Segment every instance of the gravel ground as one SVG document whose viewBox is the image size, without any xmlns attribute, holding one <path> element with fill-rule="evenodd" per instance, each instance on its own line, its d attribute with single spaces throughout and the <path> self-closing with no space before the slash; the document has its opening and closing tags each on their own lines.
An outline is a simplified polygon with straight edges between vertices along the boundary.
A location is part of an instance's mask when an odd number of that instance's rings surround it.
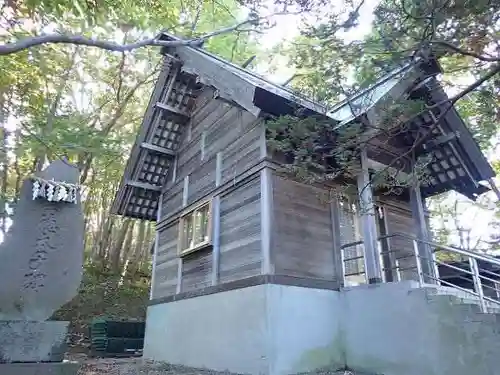
<svg viewBox="0 0 500 375">
<path fill-rule="evenodd" d="M 140 358 L 110 359 L 112 358 L 100 359 L 78 358 L 68 358 L 71 360 L 76 360 L 83 364 L 77 375 L 236 375 L 229 372 L 220 372 L 203 369 L 197 369 L 180 366 L 164 364 L 157 364 L 150 362 L 144 361 Z M 336 371 L 322 370 L 311 373 L 307 373 L 313 375 L 357 375 L 349 371 Z"/>
</svg>

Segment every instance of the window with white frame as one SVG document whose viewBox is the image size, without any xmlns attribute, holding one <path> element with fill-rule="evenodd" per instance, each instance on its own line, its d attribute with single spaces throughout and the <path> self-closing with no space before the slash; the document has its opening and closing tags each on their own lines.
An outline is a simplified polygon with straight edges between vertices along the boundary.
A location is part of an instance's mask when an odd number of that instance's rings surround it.
<svg viewBox="0 0 500 375">
<path fill-rule="evenodd" d="M 211 202 L 209 201 L 198 206 L 181 217 L 179 224 L 179 255 L 185 255 L 201 249 L 211 244 Z"/>
</svg>

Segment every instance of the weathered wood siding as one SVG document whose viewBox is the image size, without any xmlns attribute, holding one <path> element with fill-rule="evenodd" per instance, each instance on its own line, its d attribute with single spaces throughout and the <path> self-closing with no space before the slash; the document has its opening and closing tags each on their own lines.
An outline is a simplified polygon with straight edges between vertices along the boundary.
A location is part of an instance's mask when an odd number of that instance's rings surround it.
<svg viewBox="0 0 500 375">
<path fill-rule="evenodd" d="M 416 264 L 414 254 L 413 242 L 411 240 L 397 236 L 390 238 L 388 242 L 391 253 L 391 257 L 393 262 L 397 261 L 401 270 L 400 273 L 402 280 L 418 280 L 418 276 L 415 268 Z M 390 204 L 384 204 L 384 208 L 386 219 L 387 232 L 389 235 L 397 233 L 403 233 L 412 236 L 416 236 L 415 224 L 412 215 L 409 204 L 406 208 L 404 203 L 401 203 L 397 206 Z"/>
<path fill-rule="evenodd" d="M 308 185 L 289 180 L 277 175 L 273 175 L 273 211 L 274 219 L 272 225 L 272 243 L 271 258 L 274 265 L 276 274 L 332 280 L 335 278 L 333 225 L 329 203 L 324 201 L 324 196 L 321 189 Z"/>
<path fill-rule="evenodd" d="M 261 242 L 260 183 L 260 179 L 256 178 L 244 185 L 221 197 L 220 218 L 220 252 L 219 281 L 222 283 L 257 275 L 261 273 Z"/>
<path fill-rule="evenodd" d="M 248 170 L 260 161 L 263 129 L 261 121 L 249 113 L 242 109 L 212 98 L 212 91 L 207 89 L 198 98 L 190 122 L 184 131 L 181 143 L 177 152 L 175 174 L 171 170 L 163 194 L 160 222 L 177 219 L 183 209 L 205 198 L 210 199 L 213 191 L 217 188 L 216 180 L 222 185 Z M 260 184 L 258 176 L 253 180 L 234 188 L 220 197 L 220 250 L 218 274 L 218 282 L 222 283 L 260 274 L 261 267 L 260 210 Z M 157 255 L 157 270 L 153 298 L 157 298 L 180 291 L 187 292 L 203 288 L 212 284 L 214 268 L 213 261 L 213 249 L 210 247 L 179 258 L 177 254 L 178 228 L 175 224 L 175 230 L 161 230 L 159 242 L 161 250 L 169 243 L 169 255 Z M 186 176 L 188 180 L 186 206 L 184 202 Z M 180 287 L 176 284 L 180 279 Z"/>
<path fill-rule="evenodd" d="M 259 161 L 260 157 L 261 136 L 264 131 L 263 125 L 260 121 L 256 121 L 249 113 L 239 110 L 236 120 L 234 131 L 236 136 L 232 141 L 227 140 L 221 147 L 222 152 L 222 159 L 221 182 L 222 184 L 230 181 Z"/>
<path fill-rule="evenodd" d="M 159 231 L 159 245 L 157 250 L 154 281 L 152 297 L 155 298 L 160 298 L 175 294 L 177 285 L 178 263 L 177 253 L 178 224 L 176 223 Z"/>
<path fill-rule="evenodd" d="M 182 208 L 183 194 L 183 190 L 184 184 L 183 180 L 179 180 L 165 193 L 163 193 L 161 212 L 161 216 L 160 220 L 166 217 L 168 217 Z"/>
<path fill-rule="evenodd" d="M 216 167 L 217 153 L 221 154 L 222 161 L 221 170 L 221 184 L 226 183 L 260 161 L 261 137 L 264 130 L 261 121 L 245 110 L 231 105 L 216 99 L 207 99 L 207 95 L 203 95 L 198 99 L 201 103 L 195 110 L 182 141 L 177 154 L 175 183 L 170 176 L 163 196 L 162 219 L 170 216 L 181 209 L 184 183 L 184 177 L 189 176 L 188 199 L 188 205 L 208 195 L 215 189 L 216 177 Z"/>
<path fill-rule="evenodd" d="M 200 168 L 196 169 L 189 175 L 188 196 L 187 203 L 188 205 L 195 202 L 208 195 L 211 191 L 215 189 L 216 185 L 216 157 L 212 157 L 211 159 L 203 163 Z"/>
<path fill-rule="evenodd" d="M 183 292 L 195 290 L 211 285 L 212 257 L 212 253 L 211 248 L 207 248 L 182 257 L 182 266 L 181 291 Z"/>
</svg>

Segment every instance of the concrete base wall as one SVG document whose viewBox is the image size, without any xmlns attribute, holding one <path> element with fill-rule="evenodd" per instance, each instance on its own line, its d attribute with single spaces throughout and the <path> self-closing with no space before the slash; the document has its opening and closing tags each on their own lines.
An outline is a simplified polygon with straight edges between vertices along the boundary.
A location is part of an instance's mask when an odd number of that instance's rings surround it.
<svg viewBox="0 0 500 375">
<path fill-rule="evenodd" d="M 346 364 L 354 369 L 387 375 L 459 375 L 482 374 L 492 375 L 500 373 L 500 321 L 495 314 L 482 314 L 477 304 L 464 304 L 461 299 L 451 295 L 441 294 L 447 289 L 434 286 L 418 289 L 413 282 L 356 287 L 342 292 L 344 296 L 342 327 L 345 333 L 343 344 L 346 355 Z"/>
<path fill-rule="evenodd" d="M 11 363 L 9 364 L 0 364 L 0 374 L 3 375 L 77 375 L 81 365 L 77 363 Z"/>
<path fill-rule="evenodd" d="M 143 357 L 161 361 L 195 367 L 204 367 L 221 371 L 228 369 L 229 371 L 255 374 L 268 373 L 269 339 L 266 298 L 267 286 L 263 285 L 203 296 L 162 304 L 150 306 L 147 311 L 146 330 Z"/>
<path fill-rule="evenodd" d="M 144 358 L 195 367 L 204 367 L 220 371 L 228 370 L 232 372 L 256 374 L 287 374 L 310 370 L 327 365 L 338 367 L 342 365 L 343 361 L 338 349 L 332 347 L 332 339 L 338 333 L 339 295 L 335 291 L 266 284 L 163 304 L 149 306 L 147 314 L 144 353 Z"/>
<path fill-rule="evenodd" d="M 195 367 L 204 367 L 215 370 L 255 374 L 282 375 L 308 371 L 323 367 L 337 369 L 346 367 L 367 373 L 391 375 L 444 375 L 497 374 L 500 367 L 498 335 L 496 315 L 479 314 L 470 306 L 457 305 L 446 295 L 435 296 L 431 289 L 416 289 L 417 285 L 411 282 L 398 283 L 356 287 L 339 292 L 299 287 L 267 284 L 151 306 L 148 310 L 144 351 L 144 358 Z"/>
<path fill-rule="evenodd" d="M 67 347 L 66 340 L 69 322 L 65 321 L 6 321 L 0 320 L 0 362 L 58 362 L 62 361 Z"/>
</svg>

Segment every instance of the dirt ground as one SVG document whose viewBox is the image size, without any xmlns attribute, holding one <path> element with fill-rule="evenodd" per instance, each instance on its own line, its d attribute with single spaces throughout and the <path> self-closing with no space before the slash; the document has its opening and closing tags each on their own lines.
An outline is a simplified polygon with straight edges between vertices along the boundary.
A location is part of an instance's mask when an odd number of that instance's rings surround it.
<svg viewBox="0 0 500 375">
<path fill-rule="evenodd" d="M 144 361 L 140 358 L 135 358 L 113 359 L 109 358 L 103 359 L 95 359 L 83 357 L 77 358 L 68 358 L 68 359 L 77 361 L 83 364 L 77 375 L 234 375 L 229 372 L 220 372 L 201 369 L 195 369 L 186 367 L 163 364 L 155 364 L 150 362 Z M 323 370 L 308 374 L 315 375 L 357 375 L 349 371 L 335 371 Z"/>
<path fill-rule="evenodd" d="M 215 372 L 182 367 L 180 366 L 172 366 L 164 364 L 160 364 L 148 363 L 140 358 L 114 359 L 88 359 L 81 361 L 82 365 L 77 375 L 201 375 L 218 374 Z"/>
</svg>

